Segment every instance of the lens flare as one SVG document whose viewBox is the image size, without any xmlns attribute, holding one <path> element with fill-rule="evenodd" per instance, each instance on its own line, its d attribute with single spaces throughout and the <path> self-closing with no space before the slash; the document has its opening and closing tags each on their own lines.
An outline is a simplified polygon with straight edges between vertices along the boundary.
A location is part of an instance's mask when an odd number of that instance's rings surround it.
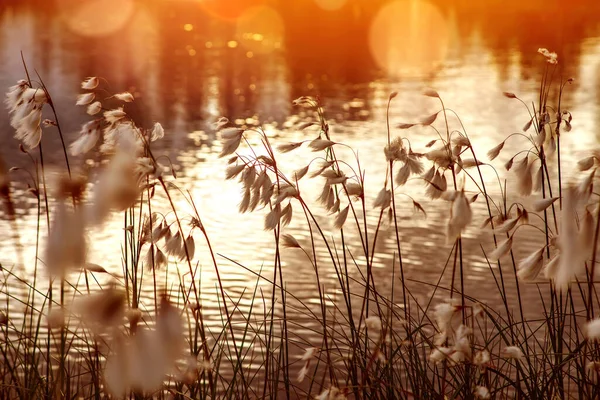
<svg viewBox="0 0 600 400">
<path fill-rule="evenodd" d="M 347 2 L 347 0 L 314 0 L 317 5 L 321 8 L 328 11 L 333 11 L 338 10 L 344 6 Z"/>
<path fill-rule="evenodd" d="M 378 13 L 372 23 L 369 34 L 369 43 L 371 52 L 377 64 L 393 77 L 416 77 L 428 74 L 443 61 L 447 53 L 449 38 L 449 30 L 448 23 L 437 7 L 425 1 L 409 0 L 398 0 L 384 6 Z"/>
<path fill-rule="evenodd" d="M 61 17 L 70 31 L 82 36 L 95 37 L 106 36 L 119 30 L 127 24 L 134 12 L 135 8 L 133 0 L 88 0 L 84 1 L 76 0 L 58 0 L 58 6 Z"/>
<path fill-rule="evenodd" d="M 202 9 L 213 17 L 226 20 L 236 20 L 249 9 L 255 7 L 262 5 L 266 0 L 201 0 L 200 5 Z"/>
<path fill-rule="evenodd" d="M 236 36 L 240 39 L 240 43 L 248 50 L 254 54 L 262 54 L 269 53 L 279 47 L 284 37 L 284 23 L 279 13 L 270 7 L 262 6 L 250 9 L 238 19 L 236 30 Z"/>
</svg>

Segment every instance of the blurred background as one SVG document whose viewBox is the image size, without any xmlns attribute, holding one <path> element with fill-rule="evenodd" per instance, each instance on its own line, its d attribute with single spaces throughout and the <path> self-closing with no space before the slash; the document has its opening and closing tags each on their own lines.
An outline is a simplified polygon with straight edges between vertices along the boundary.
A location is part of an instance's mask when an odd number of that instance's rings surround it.
<svg viewBox="0 0 600 400">
<path fill-rule="evenodd" d="M 203 123 L 222 115 L 232 118 L 258 117 L 262 121 L 283 122 L 291 114 L 290 101 L 301 95 L 319 95 L 335 114 L 346 112 L 345 118 L 368 118 L 372 105 L 369 93 L 374 81 L 432 81 L 460 63 L 473 51 L 480 56 L 471 62 L 474 69 L 491 63 L 500 82 L 510 79 L 510 68 L 518 68 L 517 80 L 528 80 L 540 70 L 537 48 L 545 47 L 558 53 L 561 67 L 575 75 L 588 51 L 585 46 L 599 37 L 600 3 L 594 0 L 563 1 L 559 0 L 368 0 L 3 0 L 0 6 L 0 84 L 5 88 L 23 75 L 19 51 L 50 85 L 61 89 L 55 96 L 74 96 L 83 77 L 99 75 L 106 79 L 116 91 L 129 90 L 137 97 L 145 119 L 162 121 L 165 126 L 190 131 L 204 128 Z"/>
</svg>

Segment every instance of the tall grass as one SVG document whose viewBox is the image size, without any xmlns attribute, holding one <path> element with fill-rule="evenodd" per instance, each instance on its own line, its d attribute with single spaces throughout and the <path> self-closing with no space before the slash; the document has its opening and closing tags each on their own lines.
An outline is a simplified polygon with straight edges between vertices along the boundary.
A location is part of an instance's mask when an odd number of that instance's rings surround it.
<svg viewBox="0 0 600 400">
<path fill-rule="evenodd" d="M 264 214 L 264 229 L 273 233 L 273 260 L 258 271 L 227 255 L 227 249 L 215 249 L 192 194 L 178 186 L 174 168 L 157 155 L 164 132 L 159 123 L 148 129 L 138 127 L 126 112 L 134 97 L 126 92 L 99 99 L 104 90 L 98 77 L 85 79 L 78 102 L 94 118 L 84 125 L 78 139 L 67 148 L 63 141 L 66 171 L 50 176 L 43 163 L 43 133 L 55 129 L 62 135 L 58 115 L 44 82 L 29 77 L 8 90 L 7 103 L 23 156 L 30 160 L 29 168 L 0 170 L 0 190 L 18 261 L 2 267 L 1 358 L 1 392 L 3 398 L 277 398 L 539 398 L 598 398 L 600 320 L 595 319 L 599 302 L 594 283 L 600 220 L 594 177 L 600 154 L 595 152 L 578 162 L 579 174 L 565 183 L 561 155 L 561 136 L 571 130 L 571 114 L 563 109 L 562 96 L 570 82 L 558 79 L 556 55 L 541 48 L 545 61 L 538 100 L 530 105 L 515 94 L 505 92 L 506 101 L 521 101 L 526 125 L 483 156 L 472 145 L 465 126 L 434 89 L 423 93 L 439 102 L 439 110 L 423 120 L 392 126 L 388 117 L 382 143 L 387 168 L 384 176 L 366 179 L 366 166 L 357 151 L 333 137 L 320 102 L 305 96 L 293 102 L 312 118 L 295 127 L 316 135 L 302 142 L 274 143 L 262 128 L 234 126 L 222 118 L 214 128 L 221 136 L 226 179 L 239 179 L 243 192 L 238 211 Z M 435 282 L 416 280 L 407 273 L 403 237 L 410 234 L 400 223 L 405 202 L 424 215 L 431 202 L 442 202 L 447 212 L 444 226 L 449 252 Z M 122 214 L 121 249 L 122 272 L 108 271 L 88 256 L 88 232 L 101 228 L 115 212 Z M 15 184 L 24 181 L 38 204 L 34 259 L 28 260 L 21 249 L 22 231 L 14 208 Z M 317 307 L 305 302 L 285 284 L 295 275 L 284 268 L 283 256 L 292 252 L 313 267 Z M 470 258 L 484 259 L 497 290 L 498 302 L 490 306 L 468 292 Z M 256 279 L 250 291 L 234 297 L 223 283 L 220 266 L 227 261 Z M 385 227 L 393 232 L 394 251 L 386 282 L 375 274 Z M 202 293 L 201 267 L 195 247 L 202 246 L 216 275 L 214 293 Z M 107 163 L 86 174 L 68 158 L 93 151 Z M 292 152 L 314 152 L 311 163 L 289 174 L 284 159 Z M 418 150 L 401 134 L 416 126 L 431 133 L 432 141 Z M 499 168 L 482 160 L 497 158 L 508 139 L 523 147 Z M 475 201 L 483 205 L 485 223 L 478 241 L 462 233 L 474 230 Z M 203 304 L 208 297 L 218 301 L 219 324 L 207 320 Z M 293 218 L 306 230 L 302 240 L 284 232 Z M 543 309 L 528 310 L 525 293 L 537 292 Z M 538 248 L 521 260 L 515 256 L 519 241 Z M 407 193 L 408 180 L 422 181 L 426 193 Z M 327 271 L 334 271 L 335 291 L 324 289 Z M 54 120 L 40 121 L 44 107 L 50 107 Z M 322 191 L 316 201 L 304 195 L 316 186 Z M 310 338 L 298 334 L 299 328 L 312 331 Z M 150 303 L 141 294 L 150 287 Z M 388 115 L 396 94 L 389 95 Z M 373 202 L 369 187 L 379 191 Z M 186 202 L 186 213 L 175 205 Z M 167 208 L 156 205 L 159 196 Z"/>
</svg>

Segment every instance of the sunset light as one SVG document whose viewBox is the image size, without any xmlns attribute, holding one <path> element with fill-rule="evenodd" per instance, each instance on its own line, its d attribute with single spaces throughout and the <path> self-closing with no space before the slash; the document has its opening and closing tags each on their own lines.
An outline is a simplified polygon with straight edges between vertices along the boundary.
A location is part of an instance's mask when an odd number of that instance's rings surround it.
<svg viewBox="0 0 600 400">
<path fill-rule="evenodd" d="M 394 77 L 408 77 L 428 74 L 441 65 L 445 58 L 449 46 L 450 36 L 448 21 L 442 14 L 438 7 L 427 1 L 415 0 L 395 0 L 381 8 L 372 22 L 369 33 L 369 44 L 373 57 L 380 67 Z"/>
</svg>

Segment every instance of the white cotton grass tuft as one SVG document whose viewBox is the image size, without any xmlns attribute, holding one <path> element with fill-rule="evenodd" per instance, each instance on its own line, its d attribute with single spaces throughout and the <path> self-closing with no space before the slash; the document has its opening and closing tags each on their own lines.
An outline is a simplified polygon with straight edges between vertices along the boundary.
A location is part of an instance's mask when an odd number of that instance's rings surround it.
<svg viewBox="0 0 600 400">
<path fill-rule="evenodd" d="M 409 148 L 409 152 L 407 157 L 405 161 L 408 166 L 409 169 L 412 174 L 417 174 L 417 175 L 422 173 L 424 169 L 423 164 L 419 159 L 421 155 L 413 152 Z"/>
<path fill-rule="evenodd" d="M 94 100 L 96 95 L 92 92 L 89 93 L 84 93 L 77 96 L 76 106 L 77 105 L 87 105 L 91 104 Z"/>
<path fill-rule="evenodd" d="M 321 192 L 318 198 L 317 199 L 318 202 L 322 204 L 328 209 L 333 205 L 334 201 L 334 194 L 333 190 L 329 185 L 325 184 L 322 188 Z"/>
<path fill-rule="evenodd" d="M 311 151 L 321 151 L 329 148 L 335 144 L 333 141 L 325 139 L 318 138 L 311 141 L 308 146 L 313 150 Z"/>
<path fill-rule="evenodd" d="M 95 335 L 100 335 L 114 329 L 118 329 L 119 324 L 121 323 L 125 314 L 125 310 L 126 296 L 124 291 L 115 287 L 111 285 L 100 291 L 78 298 L 73 305 L 73 311 L 79 318 L 86 328 L 90 329 Z"/>
<path fill-rule="evenodd" d="M 389 144 L 384 147 L 384 153 L 387 161 L 406 161 L 406 151 L 403 146 L 403 142 L 401 137 L 395 137 Z"/>
<path fill-rule="evenodd" d="M 409 163 L 405 163 L 399 170 L 397 174 L 396 173 L 396 178 L 395 180 L 396 184 L 400 186 L 404 185 L 407 181 L 411 172 Z"/>
<path fill-rule="evenodd" d="M 352 196 L 361 197 L 363 193 L 362 186 L 358 183 L 350 182 L 345 185 L 345 186 L 348 196 Z"/>
<path fill-rule="evenodd" d="M 451 360 L 455 363 L 460 363 L 471 359 L 471 355 L 472 355 L 470 339 L 472 332 L 471 328 L 470 328 L 465 325 L 461 324 L 458 328 L 455 335 L 454 340 L 454 346 L 451 348 L 454 350 L 451 354 Z"/>
<path fill-rule="evenodd" d="M 550 52 L 548 49 L 544 48 L 538 48 L 538 53 L 543 55 L 546 59 L 546 61 L 550 64 L 557 64 L 558 62 L 558 58 L 557 53 L 553 52 Z"/>
<path fill-rule="evenodd" d="M 13 112 L 16 108 L 20 101 L 22 96 L 25 91 L 30 86 L 26 80 L 19 80 L 16 85 L 10 87 L 7 93 L 6 92 L 6 97 L 4 102 L 9 112 Z"/>
<path fill-rule="evenodd" d="M 451 323 L 454 316 L 457 311 L 460 310 L 460 306 L 458 306 L 450 302 L 445 302 L 436 305 L 434 309 L 434 319 L 436 323 L 437 328 L 440 333 L 437 337 L 435 343 L 440 346 L 447 338 L 451 328 Z"/>
<path fill-rule="evenodd" d="M 320 395 L 316 397 L 316 400 L 344 400 L 347 398 L 346 394 L 346 390 L 342 391 L 336 387 L 330 387 L 330 388 L 323 391 Z"/>
<path fill-rule="evenodd" d="M 426 195 L 432 199 L 436 199 L 440 198 L 447 189 L 447 182 L 444 174 L 436 170 L 433 175 L 431 181 L 427 181 Z"/>
<path fill-rule="evenodd" d="M 474 393 L 476 399 L 486 400 L 491 398 L 490 392 L 488 388 L 484 386 L 476 386 Z"/>
<path fill-rule="evenodd" d="M 92 90 L 96 88 L 99 84 L 99 79 L 96 77 L 87 77 L 81 84 L 81 88 L 85 90 Z"/>
<path fill-rule="evenodd" d="M 150 138 L 152 142 L 163 138 L 165 133 L 163 128 L 161 124 L 157 122 L 156 122 L 153 127 L 152 131 L 151 132 Z"/>
<path fill-rule="evenodd" d="M 452 354 L 454 353 L 454 349 L 450 347 L 437 347 L 430 353 L 429 357 L 429 361 L 435 364 L 438 364 L 448 359 L 448 360 L 453 361 L 451 358 Z"/>
<path fill-rule="evenodd" d="M 139 183 L 144 179 L 150 175 L 155 173 L 157 168 L 155 163 L 153 159 L 149 157 L 140 157 L 135 160 L 134 173 Z"/>
<path fill-rule="evenodd" d="M 281 213 L 280 222 L 281 226 L 288 226 L 291 221 L 293 216 L 293 212 L 291 202 L 290 202 L 282 209 Z"/>
<path fill-rule="evenodd" d="M 190 262 L 194 257 L 195 253 L 195 242 L 193 237 L 194 236 L 190 234 L 186 239 L 184 243 L 185 243 L 185 247 L 187 248 L 187 254 L 189 258 Z"/>
<path fill-rule="evenodd" d="M 524 355 L 523 354 L 522 350 L 517 346 L 508 346 L 504 348 L 503 348 L 501 352 L 501 356 L 504 358 L 510 359 L 514 359 L 518 361 L 522 359 Z"/>
<path fill-rule="evenodd" d="M 96 101 L 88 105 L 86 111 L 88 115 L 95 115 L 99 113 L 102 109 L 102 105 L 100 101 Z"/>
<path fill-rule="evenodd" d="M 473 359 L 473 364 L 474 364 L 478 366 L 483 366 L 488 364 L 491 360 L 491 356 L 489 352 L 489 351 L 484 349 L 475 353 Z"/>
<path fill-rule="evenodd" d="M 223 157 L 232 154 L 236 151 L 240 144 L 243 136 L 244 130 L 240 128 L 228 128 L 221 131 L 222 147 L 219 157 Z"/>
<path fill-rule="evenodd" d="M 423 95 L 430 97 L 439 98 L 439 96 L 438 92 L 433 89 L 429 88 L 423 91 Z"/>
<path fill-rule="evenodd" d="M 302 383 L 304 380 L 308 372 L 309 364 L 307 363 L 305 363 L 299 371 L 298 373 L 297 380 L 298 383 Z"/>
<path fill-rule="evenodd" d="M 348 205 L 337 214 L 334 220 L 334 225 L 335 229 L 340 230 L 343 226 L 347 218 L 349 210 L 349 205 Z"/>
<path fill-rule="evenodd" d="M 30 150 L 36 147 L 41 140 L 42 134 L 41 121 L 43 105 L 48 102 L 46 94 L 42 89 L 34 89 L 29 87 L 27 83 L 20 81 L 17 85 L 10 88 L 5 102 L 9 108 L 9 112 L 11 115 L 10 125 L 16 129 L 15 138 L 21 141 L 26 148 Z"/>
<path fill-rule="evenodd" d="M 519 221 L 521 216 L 517 216 L 512 218 L 507 219 L 504 221 L 498 226 L 494 227 L 494 232 L 499 233 L 506 233 L 511 231 L 516 225 Z"/>
<path fill-rule="evenodd" d="M 382 324 L 381 319 L 377 316 L 371 316 L 365 319 L 365 324 L 368 330 L 379 332 L 382 328 Z"/>
<path fill-rule="evenodd" d="M 457 134 L 459 135 L 455 135 L 452 139 L 452 143 L 456 146 L 463 147 L 470 147 L 471 143 L 467 136 L 466 136 L 462 134 Z"/>
<path fill-rule="evenodd" d="M 86 218 L 88 223 L 94 225 L 100 225 L 107 218 L 111 211 L 121 211 L 130 207 L 137 201 L 140 190 L 139 183 L 135 174 L 136 160 L 135 155 L 122 151 L 118 151 L 112 158 L 106 167 L 100 174 L 98 181 L 94 186 L 91 198 L 88 204 L 86 204 Z"/>
<path fill-rule="evenodd" d="M 511 235 L 510 237 L 498 245 L 496 249 L 489 254 L 488 258 L 491 260 L 495 261 L 499 260 L 504 256 L 509 253 L 512 248 L 513 242 L 513 236 Z"/>
<path fill-rule="evenodd" d="M 301 247 L 297 239 L 295 239 L 292 235 L 288 234 L 283 234 L 280 239 L 283 246 L 283 247 L 288 248 L 301 248 Z"/>
<path fill-rule="evenodd" d="M 533 187 L 533 179 L 532 172 L 533 162 L 529 162 L 528 157 L 525 157 L 524 159 L 516 163 L 513 168 L 517 179 L 517 188 L 519 192 L 522 196 L 528 196 L 532 193 Z"/>
<path fill-rule="evenodd" d="M 116 109 L 105 111 L 103 114 L 106 121 L 107 122 L 111 124 L 115 123 L 124 118 L 128 115 L 124 112 L 122 107 Z"/>
<path fill-rule="evenodd" d="M 213 123 L 213 128 L 217 131 L 221 130 L 223 128 L 229 123 L 229 119 L 227 117 L 221 116 L 217 121 Z"/>
<path fill-rule="evenodd" d="M 71 270 L 76 269 L 83 268 L 85 263 L 87 249 L 86 230 L 85 222 L 82 214 L 79 209 L 74 210 L 63 201 L 65 200 L 59 200 L 56 206 L 46 242 L 45 257 L 44 261 L 48 270 L 52 276 L 63 276 Z"/>
<path fill-rule="evenodd" d="M 295 181 L 298 181 L 304 177 L 307 173 L 309 169 L 309 165 L 306 166 L 297 170 L 293 172 L 292 176 L 293 176 Z"/>
<path fill-rule="evenodd" d="M 165 250 L 167 254 L 177 258 L 181 260 L 186 260 L 186 254 L 184 246 L 184 240 L 179 230 L 178 229 L 176 233 L 170 239 L 166 241 L 165 246 Z"/>
<path fill-rule="evenodd" d="M 584 327 L 584 329 L 585 337 L 590 340 L 599 340 L 600 338 L 600 318 L 596 318 L 598 319 L 591 320 L 586 323 Z"/>
<path fill-rule="evenodd" d="M 93 121 L 90 121 L 84 124 L 81 129 L 79 134 L 79 138 L 74 141 L 69 147 L 69 151 L 71 155 L 76 156 L 89 152 L 96 144 L 100 136 L 100 123 L 97 119 Z"/>
<path fill-rule="evenodd" d="M 456 192 L 452 204 L 450 216 L 447 226 L 447 241 L 451 242 L 458 238 L 466 227 L 471 223 L 472 217 L 472 213 L 469 202 L 466 197 L 462 189 L 460 192 Z"/>
<path fill-rule="evenodd" d="M 282 153 L 286 153 L 291 151 L 301 146 L 302 144 L 302 142 L 291 142 L 293 143 L 288 143 L 279 145 L 277 146 L 277 150 Z"/>
<path fill-rule="evenodd" d="M 240 164 L 236 165 L 231 165 L 226 168 L 225 178 L 228 180 L 236 177 L 246 168 L 246 164 Z"/>
<path fill-rule="evenodd" d="M 544 272 L 544 278 L 549 279 L 553 280 L 556 276 L 558 272 L 558 268 L 560 264 L 560 252 L 556 252 L 558 253 L 545 265 L 543 272 Z"/>
<path fill-rule="evenodd" d="M 137 155 L 142 153 L 144 148 L 144 142 L 142 138 L 142 133 L 138 127 L 131 121 L 123 120 L 105 127 L 103 133 L 103 143 L 100 147 L 100 152 L 106 154 L 112 154 L 118 152 L 127 153 L 131 155 Z"/>
<path fill-rule="evenodd" d="M 577 215 L 576 208 L 581 196 L 579 188 L 572 186 L 568 186 L 563 192 L 563 206 L 561 212 L 561 223 L 557 243 L 560 253 L 560 257 L 556 256 L 551 266 L 546 267 L 545 275 L 552 280 L 556 289 L 562 291 L 566 291 L 574 278 L 585 270 L 585 262 L 588 257 L 587 240 L 582 241 L 580 235 L 577 225 Z"/>
<path fill-rule="evenodd" d="M 536 279 L 542 270 L 543 264 L 543 253 L 546 248 L 545 246 L 532 253 L 527 257 L 520 261 L 517 267 L 518 269 L 517 275 L 521 279 L 525 281 L 532 281 Z"/>
<path fill-rule="evenodd" d="M 300 383 L 304 380 L 308 372 L 311 360 L 315 355 L 318 349 L 314 347 L 310 347 L 305 350 L 305 352 L 299 360 L 304 362 L 303 366 L 300 371 L 299 371 L 297 380 Z"/>
<path fill-rule="evenodd" d="M 552 205 L 558 198 L 559 197 L 550 197 L 552 198 L 547 198 L 538 200 L 536 201 L 532 204 L 532 208 L 534 211 L 539 212 L 543 211 Z"/>
<path fill-rule="evenodd" d="M 134 96 L 129 92 L 124 92 L 116 94 L 112 97 L 114 97 L 119 100 L 125 102 L 133 102 L 134 100 Z"/>
<path fill-rule="evenodd" d="M 446 146 L 431 150 L 424 155 L 428 160 L 432 161 L 440 167 L 445 168 L 452 163 L 452 153 L 448 145 L 444 145 Z"/>
<path fill-rule="evenodd" d="M 33 149 L 40 143 L 42 135 L 41 120 L 42 113 L 41 106 L 37 106 L 16 124 L 16 131 L 14 137 L 22 142 L 27 149 Z"/>
<path fill-rule="evenodd" d="M 377 208 L 385 209 L 389 207 L 391 203 L 391 191 L 385 188 L 384 188 L 380 190 L 380 191 L 374 202 L 374 207 Z"/>
<path fill-rule="evenodd" d="M 281 208 L 280 204 L 278 204 L 266 215 L 264 225 L 264 229 L 268 231 L 270 230 L 274 230 L 277 226 L 279 223 L 281 216 Z"/>
<path fill-rule="evenodd" d="M 140 392 L 153 392 L 161 388 L 166 376 L 175 372 L 177 359 L 181 356 L 184 344 L 183 327 L 180 311 L 163 298 L 161 302 L 154 331 L 139 327 L 136 335 L 128 336 L 117 336 L 112 353 L 107 358 L 104 379 L 108 391 L 115 396 L 121 396 L 125 393 L 132 390 Z"/>
</svg>

